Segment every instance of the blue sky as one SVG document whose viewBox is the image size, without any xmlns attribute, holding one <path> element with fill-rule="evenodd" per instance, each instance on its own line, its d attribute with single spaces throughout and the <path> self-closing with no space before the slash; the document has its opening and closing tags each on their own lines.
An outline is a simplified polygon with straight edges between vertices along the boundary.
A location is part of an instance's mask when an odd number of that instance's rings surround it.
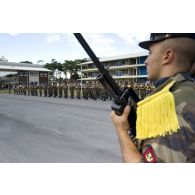
<svg viewBox="0 0 195 195">
<path fill-rule="evenodd" d="M 50 62 L 53 57 L 60 62 L 64 62 L 64 60 L 70 60 L 79 59 L 83 58 L 88 57 L 84 50 L 81 47 L 73 35 L 69 33 L 50 34 L 44 33 L 18 33 L 12 34 L 4 33 L 0 33 L 0 56 L 3 56 L 8 59 L 9 62 L 18 62 L 28 60 L 36 64 L 38 60 L 44 60 L 45 63 Z M 149 33 L 84 33 L 83 35 L 87 41 L 98 57 L 105 57 L 124 54 L 138 52 L 148 52 L 138 47 L 138 42 L 149 38 Z"/>
</svg>

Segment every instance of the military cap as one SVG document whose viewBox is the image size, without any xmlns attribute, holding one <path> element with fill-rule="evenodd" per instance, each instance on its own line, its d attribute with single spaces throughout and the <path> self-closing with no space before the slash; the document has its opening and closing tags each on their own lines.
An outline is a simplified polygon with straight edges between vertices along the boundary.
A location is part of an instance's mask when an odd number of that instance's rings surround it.
<svg viewBox="0 0 195 195">
<path fill-rule="evenodd" d="M 139 43 L 139 45 L 140 47 L 145 49 L 149 49 L 149 48 L 152 44 L 158 42 L 166 40 L 164 39 L 173 38 L 190 38 L 195 40 L 195 33 L 151 33 L 150 38 L 150 40 L 144 41 Z"/>
</svg>

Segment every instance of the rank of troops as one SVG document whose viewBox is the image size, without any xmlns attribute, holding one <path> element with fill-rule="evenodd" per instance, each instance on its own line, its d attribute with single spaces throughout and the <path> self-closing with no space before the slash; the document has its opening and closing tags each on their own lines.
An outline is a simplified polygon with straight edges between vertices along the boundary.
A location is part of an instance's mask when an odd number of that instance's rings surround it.
<svg viewBox="0 0 195 195">
<path fill-rule="evenodd" d="M 110 100 L 112 100 L 112 98 L 98 81 L 90 81 L 92 82 L 87 81 L 82 83 L 82 88 L 80 82 L 76 82 L 72 81 L 68 81 L 47 83 L 43 84 L 32 84 L 28 85 L 24 84 L 14 84 L 12 87 L 14 94 L 18 95 L 35 96 L 52 97 L 57 98 L 55 97 L 64 98 L 69 98 L 73 99 L 75 98 L 80 99 L 82 98 L 87 100 L 90 99 L 96 100 L 99 99 L 103 101 Z M 118 82 L 117 80 L 117 83 L 121 89 L 122 90 L 127 87 L 129 87 L 133 88 L 135 92 L 136 92 L 140 99 L 142 99 L 152 92 L 151 91 L 155 88 L 154 87 L 153 83 L 149 82 L 125 82 Z M 10 89 L 9 92 L 10 94 Z"/>
</svg>

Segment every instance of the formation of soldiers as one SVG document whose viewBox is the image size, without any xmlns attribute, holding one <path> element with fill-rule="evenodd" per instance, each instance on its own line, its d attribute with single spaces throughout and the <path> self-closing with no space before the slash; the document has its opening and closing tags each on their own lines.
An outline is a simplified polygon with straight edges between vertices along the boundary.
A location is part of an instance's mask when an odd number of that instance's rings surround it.
<svg viewBox="0 0 195 195">
<path fill-rule="evenodd" d="M 142 82 L 139 83 L 137 82 L 132 83 L 134 82 L 131 83 L 127 86 L 133 88 L 137 95 L 138 95 L 139 99 L 143 99 L 151 93 L 155 88 L 153 83 L 151 82 L 144 82 L 146 83 Z"/>
<path fill-rule="evenodd" d="M 104 88 L 100 83 L 101 82 L 93 81 L 89 82 L 87 81 L 83 83 L 82 84 L 82 88 L 80 82 L 65 81 L 61 82 L 57 82 L 41 84 L 29 84 L 31 85 L 23 84 L 16 84 L 12 86 L 14 93 L 14 94 L 19 95 L 36 96 L 65 98 L 69 98 L 73 99 L 75 98 L 80 99 L 82 98 L 87 100 L 90 99 L 96 100 L 99 99 L 103 101 L 109 100 L 113 100 L 112 99 Z M 117 82 L 117 83 L 121 89 L 122 90 L 127 87 L 132 87 L 135 91 L 139 97 L 141 99 L 142 99 L 150 93 L 154 88 L 154 87 L 153 83 L 145 82 L 147 83 L 125 82 Z"/>
</svg>

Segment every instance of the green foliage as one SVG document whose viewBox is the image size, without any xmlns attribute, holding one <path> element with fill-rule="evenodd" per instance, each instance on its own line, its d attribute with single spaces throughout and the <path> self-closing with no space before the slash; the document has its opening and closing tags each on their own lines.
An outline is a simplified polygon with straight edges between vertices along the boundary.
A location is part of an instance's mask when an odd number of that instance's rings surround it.
<svg viewBox="0 0 195 195">
<path fill-rule="evenodd" d="M 64 72 L 67 78 L 67 73 L 70 73 L 70 77 L 71 79 L 75 79 L 75 80 L 80 78 L 78 73 L 80 69 L 80 65 L 79 67 L 78 64 L 88 61 L 87 59 L 83 59 L 69 60 L 65 60 L 64 63 L 60 63 L 55 60 L 57 59 L 53 59 L 52 58 L 51 63 L 46 63 L 44 67 L 50 69 L 52 72 L 49 74 L 53 75 L 55 70 L 57 69 L 58 70 Z"/>
</svg>

